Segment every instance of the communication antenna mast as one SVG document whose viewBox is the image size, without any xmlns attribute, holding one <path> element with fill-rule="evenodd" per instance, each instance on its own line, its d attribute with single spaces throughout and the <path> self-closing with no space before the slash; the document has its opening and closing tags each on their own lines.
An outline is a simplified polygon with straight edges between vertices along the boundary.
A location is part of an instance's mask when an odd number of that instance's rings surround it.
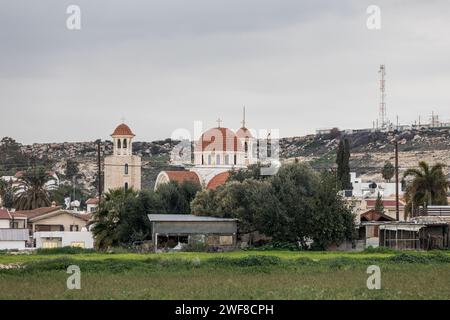
<svg viewBox="0 0 450 320">
<path fill-rule="evenodd" d="M 386 104 L 385 97 L 386 99 L 385 86 L 385 78 L 386 74 L 385 69 L 385 64 L 381 65 L 380 66 L 379 72 L 380 76 L 380 101 L 379 114 L 380 124 L 382 129 L 386 129 L 388 127 L 389 123 L 386 113 Z"/>
</svg>

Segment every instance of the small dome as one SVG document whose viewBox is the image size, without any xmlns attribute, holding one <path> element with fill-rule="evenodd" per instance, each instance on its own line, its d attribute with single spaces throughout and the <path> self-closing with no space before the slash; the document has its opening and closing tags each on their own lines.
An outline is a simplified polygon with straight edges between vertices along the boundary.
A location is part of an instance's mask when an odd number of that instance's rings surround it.
<svg viewBox="0 0 450 320">
<path fill-rule="evenodd" d="M 227 171 L 218 174 L 211 179 L 207 185 L 206 189 L 215 189 L 219 186 L 225 184 L 230 176 L 230 173 Z"/>
<path fill-rule="evenodd" d="M 231 130 L 227 128 L 218 127 L 207 130 L 203 133 L 196 146 L 196 150 L 201 152 L 206 151 L 240 151 L 241 147 L 238 141 L 236 134 Z"/>
<path fill-rule="evenodd" d="M 135 136 L 129 127 L 125 124 L 120 124 L 120 125 L 116 127 L 116 128 L 111 136 Z"/>
<path fill-rule="evenodd" d="M 241 127 L 236 133 L 236 134 L 239 139 L 244 139 L 246 138 L 253 139 L 253 135 L 251 134 L 250 130 L 249 130 L 245 127 Z"/>
</svg>

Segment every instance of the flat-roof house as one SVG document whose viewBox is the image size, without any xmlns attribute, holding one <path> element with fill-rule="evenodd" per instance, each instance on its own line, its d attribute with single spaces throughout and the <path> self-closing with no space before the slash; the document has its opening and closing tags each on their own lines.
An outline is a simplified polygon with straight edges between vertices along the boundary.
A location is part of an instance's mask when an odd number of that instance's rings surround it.
<svg viewBox="0 0 450 320">
<path fill-rule="evenodd" d="M 27 229 L 22 229 L 0 228 L 0 250 L 18 250 L 25 249 L 26 245 L 26 242 L 29 238 Z"/>
<path fill-rule="evenodd" d="M 152 225 L 152 240 L 155 250 L 162 249 L 168 249 L 178 244 L 203 244 L 215 250 L 229 250 L 235 248 L 236 244 L 237 224 L 237 219 L 189 215 L 185 214 L 150 214 L 148 217 Z"/>
</svg>

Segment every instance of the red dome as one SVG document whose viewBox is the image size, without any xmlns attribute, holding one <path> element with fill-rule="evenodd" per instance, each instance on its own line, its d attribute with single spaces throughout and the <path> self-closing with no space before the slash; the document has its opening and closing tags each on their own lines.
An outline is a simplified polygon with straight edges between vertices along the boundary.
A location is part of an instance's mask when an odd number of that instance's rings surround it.
<svg viewBox="0 0 450 320">
<path fill-rule="evenodd" d="M 125 124 L 119 124 L 121 125 L 117 126 L 112 135 L 113 136 L 135 136 L 129 127 Z"/>
<path fill-rule="evenodd" d="M 230 175 L 231 174 L 227 171 L 218 174 L 211 179 L 207 185 L 206 189 L 216 189 L 217 187 L 226 183 Z"/>
<path fill-rule="evenodd" d="M 250 138 L 251 140 L 253 137 L 253 136 L 250 131 L 245 127 L 241 127 L 236 133 L 237 137 L 240 139 Z"/>
<path fill-rule="evenodd" d="M 231 129 L 218 127 L 210 129 L 203 133 L 197 144 L 196 149 L 198 151 L 233 151 L 235 152 L 243 148 L 238 143 L 238 139 L 236 135 Z"/>
</svg>

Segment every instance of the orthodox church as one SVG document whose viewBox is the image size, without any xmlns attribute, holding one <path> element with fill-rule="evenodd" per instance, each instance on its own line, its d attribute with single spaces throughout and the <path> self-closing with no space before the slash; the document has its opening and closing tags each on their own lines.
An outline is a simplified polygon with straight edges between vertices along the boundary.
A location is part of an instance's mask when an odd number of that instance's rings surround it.
<svg viewBox="0 0 450 320">
<path fill-rule="evenodd" d="M 141 159 L 139 156 L 133 155 L 132 145 L 132 141 L 135 136 L 131 129 L 126 124 L 122 123 L 117 127 L 111 135 L 113 139 L 113 154 L 105 158 L 104 163 L 104 189 L 106 192 L 112 189 L 123 188 L 127 189 L 132 188 L 135 190 L 141 190 Z"/>
<path fill-rule="evenodd" d="M 187 180 L 198 184 L 203 188 L 210 189 L 214 189 L 218 186 L 225 183 L 229 176 L 229 170 L 245 168 L 258 162 L 257 151 L 257 140 L 245 125 L 245 112 L 241 127 L 235 132 L 229 128 L 221 127 L 221 119 L 218 120 L 218 126 L 205 131 L 198 140 L 194 144 L 193 161 L 193 165 L 184 167 L 183 170 L 163 171 L 158 174 L 155 184 L 155 190 L 162 184 L 174 181 L 181 183 Z"/>
</svg>

